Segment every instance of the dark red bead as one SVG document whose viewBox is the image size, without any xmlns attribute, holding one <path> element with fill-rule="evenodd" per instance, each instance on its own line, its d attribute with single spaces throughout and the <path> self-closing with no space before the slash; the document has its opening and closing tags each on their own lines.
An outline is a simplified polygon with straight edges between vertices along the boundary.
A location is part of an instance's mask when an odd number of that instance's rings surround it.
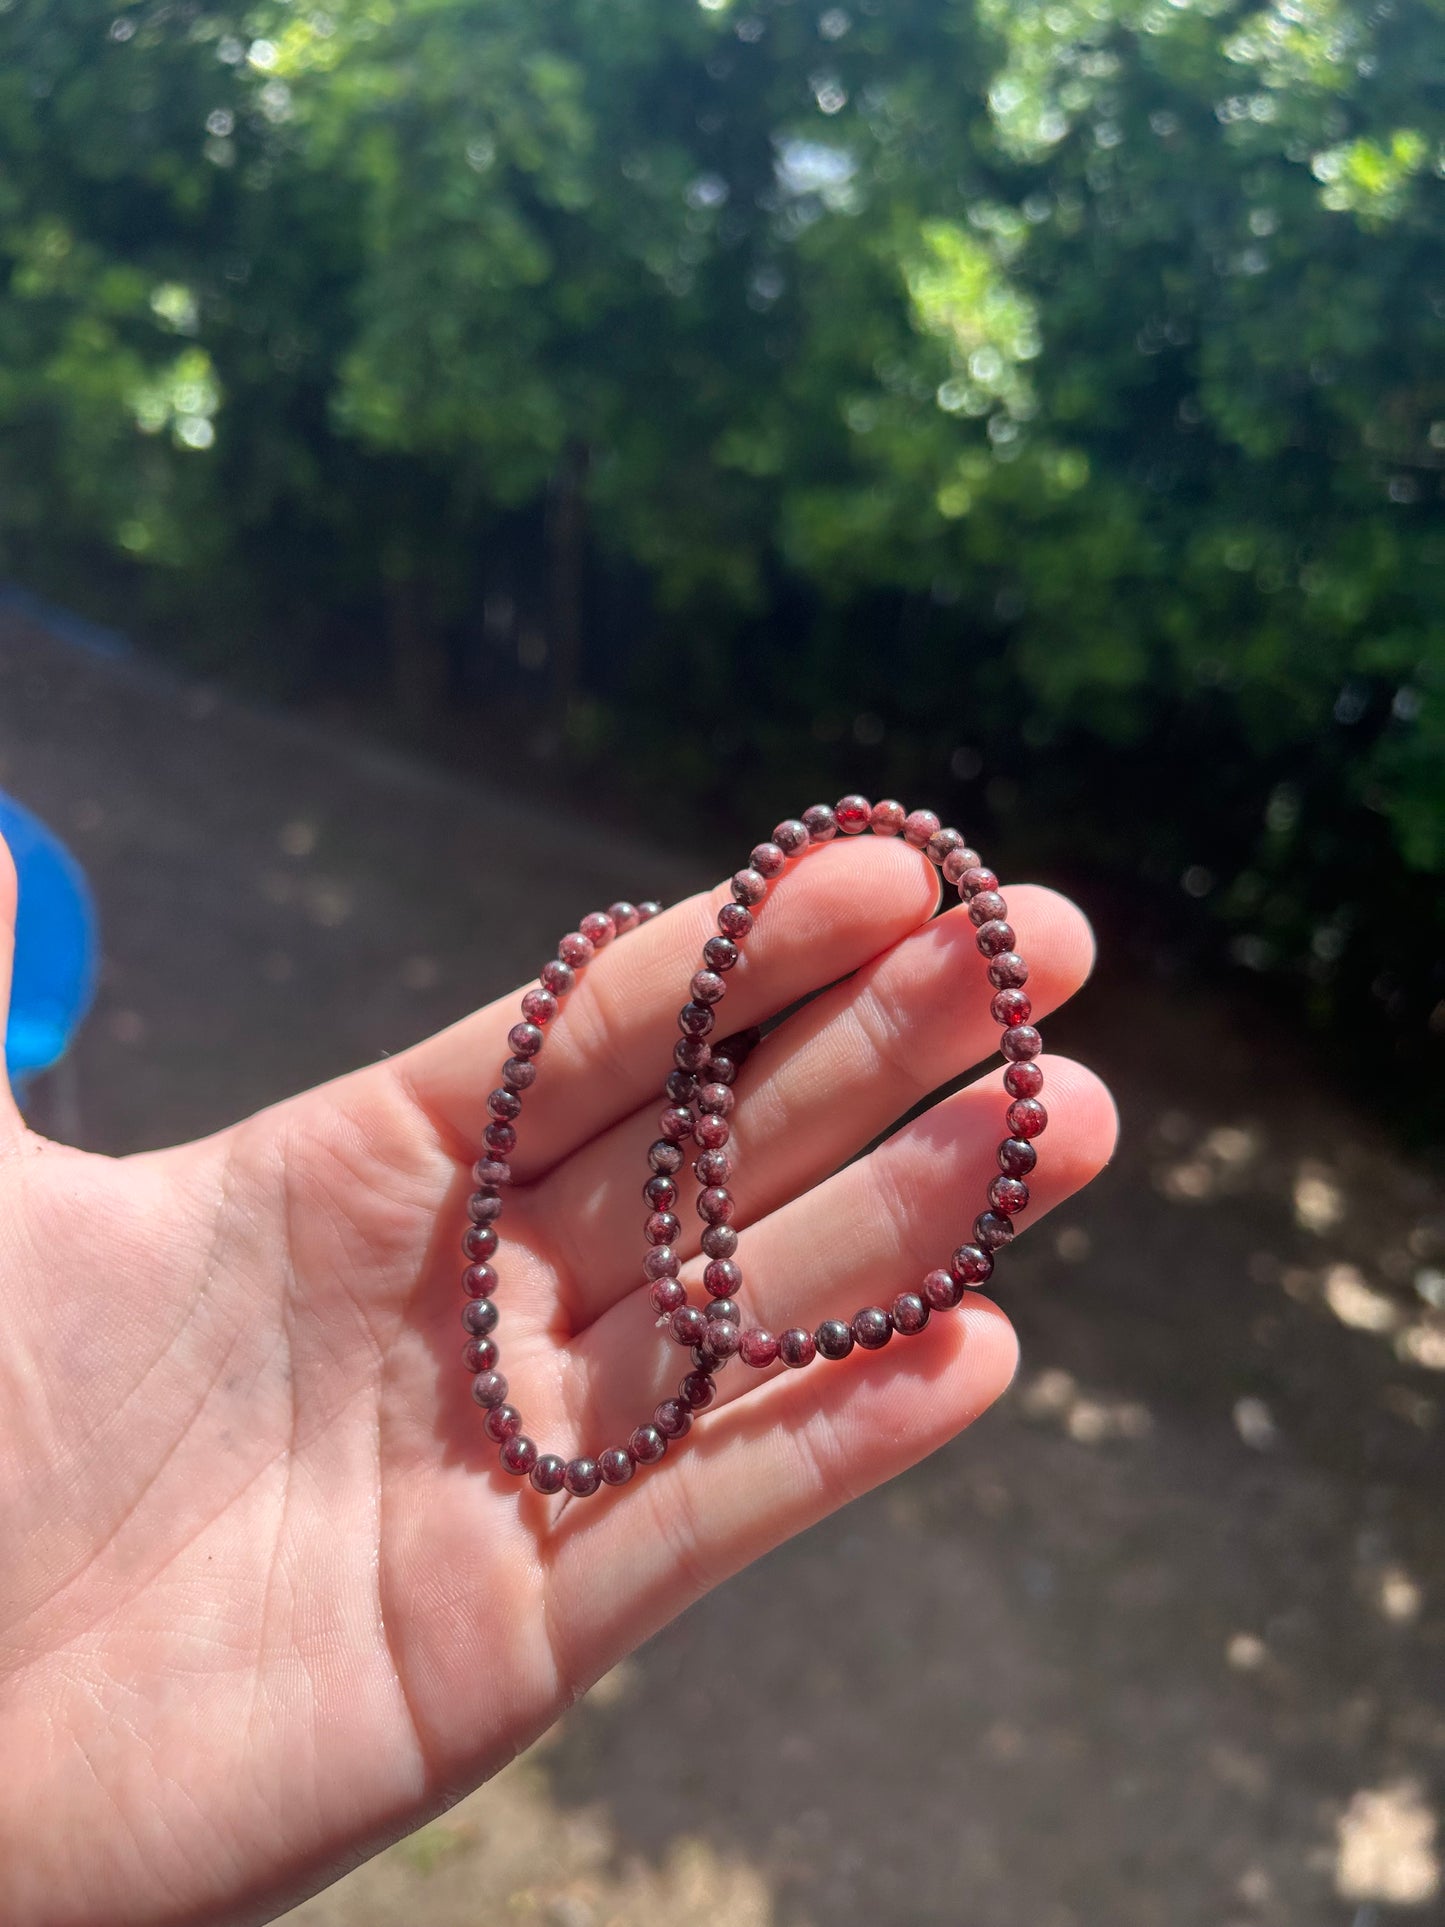
<svg viewBox="0 0 1445 1927">
<path fill-rule="evenodd" d="M 924 853 L 930 861 L 940 868 L 951 854 L 961 849 L 964 845 L 964 839 L 960 832 L 952 828 L 944 827 L 935 832 L 928 840 L 924 847 Z"/>
<path fill-rule="evenodd" d="M 680 1270 L 680 1260 L 671 1245 L 661 1245 L 650 1250 L 644 1255 L 643 1268 L 645 1279 L 654 1280 L 670 1277 L 675 1278 Z"/>
<path fill-rule="evenodd" d="M 462 1308 L 461 1319 L 464 1329 L 473 1336 L 484 1337 L 494 1331 L 499 1321 L 498 1309 L 493 1299 L 486 1297 L 470 1299 Z"/>
<path fill-rule="evenodd" d="M 1043 1105 L 1035 1098 L 1020 1098 L 1008 1107 L 1005 1116 L 1010 1133 L 1019 1138 L 1032 1139 L 1042 1134 L 1047 1125 L 1048 1115 Z"/>
<path fill-rule="evenodd" d="M 1029 1189 L 1022 1179 L 1002 1173 L 988 1185 L 987 1198 L 993 1210 L 1011 1219 L 1026 1209 L 1029 1201 Z"/>
<path fill-rule="evenodd" d="M 719 1361 L 730 1359 L 738 1352 L 741 1340 L 741 1332 L 737 1324 L 729 1320 L 715 1317 L 707 1317 L 705 1344 L 706 1349 Z"/>
<path fill-rule="evenodd" d="M 667 1176 L 676 1174 L 681 1168 L 685 1156 L 676 1143 L 666 1139 L 659 1139 L 650 1146 L 648 1156 L 650 1168 L 655 1174 Z"/>
<path fill-rule="evenodd" d="M 487 1100 L 487 1109 L 490 1116 L 502 1122 L 513 1122 L 521 1114 L 523 1107 L 520 1095 L 504 1086 L 489 1093 Z"/>
<path fill-rule="evenodd" d="M 470 1195 L 468 1201 L 468 1215 L 471 1222 L 479 1224 L 490 1224 L 501 1215 L 502 1199 L 494 1192 L 479 1191 Z"/>
<path fill-rule="evenodd" d="M 538 1068 L 535 1063 L 525 1058 L 511 1057 L 502 1066 L 502 1081 L 508 1088 L 518 1091 L 526 1090 L 536 1082 Z"/>
<path fill-rule="evenodd" d="M 713 1048 L 712 1059 L 708 1074 L 711 1080 L 726 1085 L 730 1085 L 735 1081 L 740 1061 L 733 1058 L 720 1043 Z"/>
<path fill-rule="evenodd" d="M 601 1476 L 597 1461 L 589 1456 L 580 1456 L 569 1461 L 565 1470 L 565 1485 L 568 1492 L 577 1497 L 588 1497 L 596 1493 L 601 1483 Z"/>
<path fill-rule="evenodd" d="M 717 924 L 722 935 L 736 941 L 744 940 L 754 927 L 754 920 L 750 910 L 743 904 L 734 901 L 723 904 L 717 914 Z"/>
<path fill-rule="evenodd" d="M 681 1281 L 674 1277 L 662 1277 L 652 1283 L 649 1294 L 651 1305 L 661 1315 L 670 1316 L 687 1303 L 687 1292 Z"/>
<path fill-rule="evenodd" d="M 1007 903 L 998 891 L 982 891 L 973 897 L 969 903 L 967 913 L 971 922 L 977 926 L 1004 919 L 1007 913 Z"/>
<path fill-rule="evenodd" d="M 503 1469 L 517 1477 L 528 1476 L 539 1457 L 537 1446 L 531 1439 L 521 1434 L 515 1434 L 502 1445 L 499 1456 Z"/>
<path fill-rule="evenodd" d="M 730 1140 L 731 1128 L 727 1120 L 721 1113 L 705 1112 L 697 1118 L 693 1131 L 694 1140 L 704 1149 L 720 1149 Z"/>
<path fill-rule="evenodd" d="M 524 995 L 521 1005 L 523 1017 L 530 1023 L 538 1027 L 545 1027 L 556 1015 L 559 1008 L 557 998 L 546 988 L 534 988 Z"/>
<path fill-rule="evenodd" d="M 512 1026 L 508 1033 L 507 1040 L 509 1049 L 513 1055 L 526 1059 L 534 1058 L 543 1048 L 544 1036 L 541 1028 L 534 1023 L 521 1022 Z"/>
<path fill-rule="evenodd" d="M 714 1029 L 716 1022 L 715 1012 L 707 1006 L 690 1001 L 680 1009 L 677 1020 L 679 1029 L 686 1036 L 692 1038 L 704 1037 Z"/>
<path fill-rule="evenodd" d="M 472 1166 L 472 1178 L 479 1187 L 498 1186 L 505 1186 L 511 1182 L 510 1165 L 504 1160 L 489 1158 L 481 1158 Z"/>
<path fill-rule="evenodd" d="M 786 866 L 786 854 L 776 842 L 766 841 L 755 846 L 750 855 L 749 867 L 769 881 L 780 875 Z"/>
<path fill-rule="evenodd" d="M 462 1247 L 466 1256 L 475 1263 L 489 1260 L 496 1252 L 499 1242 L 498 1234 L 494 1227 L 472 1225 L 467 1228 L 462 1240 Z"/>
<path fill-rule="evenodd" d="M 579 925 L 579 932 L 596 949 L 602 948 L 616 936 L 616 928 L 610 916 L 603 912 L 593 912 L 583 918 Z"/>
<path fill-rule="evenodd" d="M 693 1411 L 704 1409 L 712 1403 L 717 1392 L 712 1376 L 707 1372 L 696 1370 L 687 1374 L 679 1384 L 678 1398 Z"/>
<path fill-rule="evenodd" d="M 670 1247 L 676 1243 L 680 1235 L 681 1225 L 677 1216 L 670 1212 L 656 1212 L 650 1214 L 644 1225 L 644 1234 L 649 1244 L 659 1247 Z"/>
<path fill-rule="evenodd" d="M 870 826 L 874 834 L 891 837 L 901 834 L 906 818 L 906 813 L 902 804 L 893 799 L 886 799 L 874 804 L 870 817 Z"/>
<path fill-rule="evenodd" d="M 929 1308 L 923 1297 L 915 1293 L 906 1292 L 896 1295 L 890 1307 L 890 1315 L 895 1330 L 904 1335 L 914 1335 L 922 1330 L 929 1320 L 930 1313 Z"/>
<path fill-rule="evenodd" d="M 999 920 L 988 921 L 977 931 L 976 946 L 985 957 L 992 957 L 1012 948 L 1015 941 L 1015 931 L 1007 922 Z"/>
<path fill-rule="evenodd" d="M 737 962 L 741 953 L 736 943 L 724 936 L 713 936 L 704 944 L 702 954 L 706 967 L 712 972 L 725 972 L 731 970 Z"/>
<path fill-rule="evenodd" d="M 990 983 L 999 988 L 1019 987 L 1028 981 L 1029 971 L 1026 961 L 1015 952 L 1009 950 L 994 955 L 988 965 L 987 973 Z"/>
<path fill-rule="evenodd" d="M 684 1436 L 693 1423 L 690 1410 L 679 1399 L 673 1398 L 661 1402 L 654 1411 L 653 1423 L 664 1437 L 674 1440 Z"/>
<path fill-rule="evenodd" d="M 833 812 L 839 830 L 845 835 L 858 835 L 869 828 L 872 816 L 872 806 L 867 799 L 857 794 L 848 794 L 835 804 Z"/>
<path fill-rule="evenodd" d="M 1015 988 L 997 991 L 990 1003 L 990 1014 L 995 1022 L 1005 1027 L 1024 1024 L 1032 1014 L 1031 1001 L 1024 991 Z"/>
<path fill-rule="evenodd" d="M 734 1261 L 724 1258 L 710 1261 L 703 1274 L 703 1284 L 708 1293 L 718 1298 L 729 1297 L 742 1287 L 742 1275 L 740 1269 Z"/>
<path fill-rule="evenodd" d="M 810 843 L 817 844 L 832 840 L 837 835 L 838 825 L 833 810 L 828 806 L 820 804 L 806 809 L 802 814 L 802 821 L 807 828 Z"/>
<path fill-rule="evenodd" d="M 644 1201 L 655 1211 L 666 1211 L 677 1201 L 678 1188 L 673 1179 L 662 1175 L 655 1175 L 646 1182 L 643 1188 Z"/>
<path fill-rule="evenodd" d="M 1037 1153 L 1032 1143 L 1025 1139 L 1011 1137 L 1002 1141 L 998 1147 L 997 1160 L 1001 1171 L 1011 1177 L 1026 1177 L 1037 1164 Z"/>
<path fill-rule="evenodd" d="M 763 1369 L 771 1365 L 778 1357 L 778 1341 L 774 1335 L 761 1328 L 749 1328 L 742 1333 L 739 1352 L 744 1364 L 756 1369 Z"/>
<path fill-rule="evenodd" d="M 493 1408 L 505 1404 L 508 1388 L 506 1377 L 492 1368 L 476 1374 L 472 1384 L 472 1397 L 477 1404 L 485 1408 Z"/>
<path fill-rule="evenodd" d="M 711 1224 L 729 1222 L 735 1210 L 735 1202 L 731 1194 L 723 1186 L 710 1186 L 699 1194 L 696 1203 L 698 1216 L 705 1222 Z"/>
<path fill-rule="evenodd" d="M 956 881 L 960 896 L 967 900 L 982 894 L 998 892 L 999 881 L 994 872 L 982 865 L 975 865 L 962 870 Z"/>
<path fill-rule="evenodd" d="M 827 1360 L 838 1361 L 848 1356 L 854 1348 L 855 1340 L 850 1324 L 840 1319 L 829 1319 L 820 1324 L 814 1335 L 818 1353 Z M 901 827 L 901 806 L 896 806 L 899 810 Z"/>
<path fill-rule="evenodd" d="M 612 1486 L 625 1484 L 633 1477 L 635 1469 L 634 1463 L 626 1448 L 608 1448 L 599 1455 L 597 1463 L 603 1483 Z"/>
<path fill-rule="evenodd" d="M 1027 1024 L 1018 1024 L 1005 1031 L 1000 1040 L 1000 1047 L 1005 1057 L 1012 1061 L 1024 1061 L 1034 1059 L 1042 1049 L 1042 1038 L 1037 1029 Z"/>
<path fill-rule="evenodd" d="M 881 1307 L 873 1306 L 859 1311 L 850 1322 L 856 1343 L 861 1347 L 868 1350 L 880 1349 L 888 1343 L 892 1335 L 892 1323 L 888 1312 Z"/>
<path fill-rule="evenodd" d="M 671 1104 L 675 1106 L 687 1106 L 691 1104 L 697 1089 L 697 1078 L 695 1073 L 678 1068 L 670 1072 L 665 1082 L 664 1089 Z"/>
<path fill-rule="evenodd" d="M 771 841 L 783 850 L 787 858 L 795 857 L 808 847 L 810 838 L 807 825 L 798 819 L 787 819 L 774 828 Z"/>
<path fill-rule="evenodd" d="M 736 1301 L 729 1297 L 720 1297 L 710 1301 L 704 1308 L 710 1326 L 722 1322 L 740 1324 L 740 1312 Z"/>
<path fill-rule="evenodd" d="M 686 1347 L 694 1346 L 702 1341 L 706 1333 L 707 1321 L 702 1311 L 692 1305 L 683 1305 L 672 1313 L 670 1321 L 671 1336 L 679 1344 Z"/>
<path fill-rule="evenodd" d="M 1004 1074 L 1003 1081 L 1005 1090 L 1014 1098 L 1027 1098 L 1036 1096 L 1044 1085 L 1044 1074 L 1041 1066 L 1030 1060 L 1009 1065 Z"/>
<path fill-rule="evenodd" d="M 566 1468 L 566 1462 L 557 1455 L 548 1453 L 539 1455 L 531 1470 L 530 1478 L 533 1486 L 538 1492 L 549 1496 L 563 1490 Z"/>
<path fill-rule="evenodd" d="M 609 905 L 607 914 L 611 920 L 618 935 L 625 934 L 638 926 L 639 914 L 637 907 L 628 901 L 623 900 Z"/>
<path fill-rule="evenodd" d="M 542 985 L 556 997 L 564 996 L 574 987 L 576 980 L 575 972 L 569 965 L 558 959 L 545 964 L 539 974 Z"/>
<path fill-rule="evenodd" d="M 964 1284 L 949 1271 L 940 1268 L 930 1271 L 922 1281 L 921 1295 L 928 1306 L 937 1311 L 944 1311 L 956 1307 L 963 1297 Z"/>
<path fill-rule="evenodd" d="M 667 1438 L 655 1424 L 638 1425 L 629 1437 L 627 1448 L 628 1454 L 636 1465 L 652 1465 L 664 1458 L 667 1448 Z"/>
<path fill-rule="evenodd" d="M 487 1297 L 496 1289 L 498 1277 L 494 1267 L 486 1263 L 467 1265 L 460 1278 L 465 1297 Z"/>
<path fill-rule="evenodd" d="M 664 905 L 656 900 L 647 900 L 638 904 L 637 908 L 640 921 L 645 922 L 662 913 Z"/>
<path fill-rule="evenodd" d="M 953 1276 L 963 1285 L 976 1286 L 986 1282 L 993 1272 L 994 1262 L 990 1252 L 977 1244 L 964 1244 L 953 1253 L 951 1263 Z"/>
<path fill-rule="evenodd" d="M 785 1365 L 793 1369 L 800 1369 L 811 1363 L 816 1355 L 816 1344 L 812 1334 L 801 1328 L 789 1328 L 778 1337 L 778 1355 Z"/>
<path fill-rule="evenodd" d="M 588 938 L 580 932 L 567 933 L 559 942 L 558 951 L 560 960 L 575 970 L 586 966 L 595 954 L 595 948 Z"/>
<path fill-rule="evenodd" d="M 493 1337 L 474 1337 L 467 1340 L 462 1353 L 463 1362 L 468 1371 L 474 1374 L 490 1370 L 497 1364 L 500 1349 Z"/>
<path fill-rule="evenodd" d="M 726 1184 L 732 1173 L 732 1161 L 726 1151 L 720 1148 L 710 1148 L 702 1151 L 693 1164 L 693 1171 L 701 1185 L 708 1187 Z"/>
<path fill-rule="evenodd" d="M 948 883 L 957 886 L 968 871 L 979 867 L 979 859 L 976 852 L 964 845 L 953 849 L 947 854 L 941 867 L 943 877 Z"/>
<path fill-rule="evenodd" d="M 989 1210 L 979 1215 L 975 1220 L 973 1231 L 976 1242 L 992 1253 L 1012 1241 L 1016 1230 L 1008 1217 L 997 1211 Z"/>
<path fill-rule="evenodd" d="M 761 903 L 767 892 L 767 880 L 758 872 L 749 867 L 736 871 L 730 881 L 730 890 L 735 903 L 751 908 Z"/>
<path fill-rule="evenodd" d="M 694 974 L 690 984 L 691 998 L 695 1003 L 711 1006 L 717 1004 L 725 995 L 727 986 L 722 976 L 710 970 L 701 970 Z"/>
<path fill-rule="evenodd" d="M 494 1443 L 501 1444 L 521 1430 L 521 1415 L 517 1409 L 507 1403 L 487 1410 L 483 1422 L 483 1429 Z"/>
<path fill-rule="evenodd" d="M 678 1067 L 694 1073 L 702 1072 L 709 1066 L 712 1053 L 706 1039 L 700 1036 L 684 1035 L 678 1039 L 673 1052 L 674 1062 Z"/>
<path fill-rule="evenodd" d="M 700 1243 L 702 1252 L 710 1259 L 729 1259 L 734 1256 L 738 1243 L 738 1234 L 735 1228 L 728 1224 L 709 1225 L 701 1234 Z"/>
<path fill-rule="evenodd" d="M 735 1109 L 736 1098 L 732 1089 L 726 1083 L 710 1082 L 701 1086 L 696 1095 L 696 1103 L 699 1111 L 716 1113 L 726 1117 Z"/>
<path fill-rule="evenodd" d="M 517 1141 L 517 1133 L 515 1127 L 507 1123 L 497 1122 L 488 1126 L 483 1135 L 483 1140 L 488 1149 L 504 1156 L 509 1155 L 515 1148 Z"/>
<path fill-rule="evenodd" d="M 942 827 L 939 819 L 932 811 L 916 810 L 908 813 L 903 825 L 903 837 L 912 847 L 922 850 L 934 834 Z"/>
<path fill-rule="evenodd" d="M 693 1113 L 686 1106 L 672 1106 L 660 1113 L 659 1126 L 662 1137 L 675 1142 L 686 1141 L 692 1137 L 694 1124 Z"/>
</svg>

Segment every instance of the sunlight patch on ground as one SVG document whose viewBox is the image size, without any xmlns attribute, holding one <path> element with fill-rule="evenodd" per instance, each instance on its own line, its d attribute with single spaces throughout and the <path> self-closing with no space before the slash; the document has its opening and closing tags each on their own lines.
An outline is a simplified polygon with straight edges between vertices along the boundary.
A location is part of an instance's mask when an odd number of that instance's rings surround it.
<svg viewBox="0 0 1445 1927">
<path fill-rule="evenodd" d="M 1354 1794 L 1337 1825 L 1335 1887 L 1341 1898 L 1406 1906 L 1419 1905 L 1435 1897 L 1440 1889 L 1441 1870 L 1436 1848 L 1437 1820 L 1418 1781 L 1402 1780 L 1377 1790 L 1361 1789 Z"/>
<path fill-rule="evenodd" d="M 1085 1392 L 1070 1373 L 1056 1369 L 1046 1369 L 1033 1376 L 1023 1387 L 1019 1403 L 1025 1416 L 1037 1422 L 1057 1424 L 1066 1435 L 1079 1444 L 1094 1445 L 1113 1440 L 1137 1441 L 1150 1436 L 1154 1422 L 1147 1406 L 1136 1400 L 1113 1400 Z"/>
</svg>

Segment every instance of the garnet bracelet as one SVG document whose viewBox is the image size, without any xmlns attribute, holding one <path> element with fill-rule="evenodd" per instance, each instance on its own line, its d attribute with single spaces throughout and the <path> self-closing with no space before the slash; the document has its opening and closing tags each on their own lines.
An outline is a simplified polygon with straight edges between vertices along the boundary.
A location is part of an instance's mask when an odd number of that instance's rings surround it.
<svg viewBox="0 0 1445 1927">
<path fill-rule="evenodd" d="M 542 1451 L 525 1434 L 498 1363 L 495 1257 L 500 1213 L 525 1092 L 534 1085 L 546 1031 L 587 965 L 604 946 L 659 913 L 662 905 L 618 903 L 583 918 L 521 1000 L 522 1019 L 507 1033 L 510 1055 L 486 1104 L 491 1118 L 468 1207 L 464 1362 L 504 1469 L 544 1493 L 587 1497 L 660 1460 L 716 1397 L 715 1373 L 735 1357 L 756 1370 L 846 1358 L 856 1346 L 872 1351 L 924 1329 L 933 1311 L 946 1312 L 990 1279 L 998 1251 L 1014 1237 L 1014 1218 L 1027 1207 L 1036 1138 L 1046 1128 L 1039 1037 L 1023 987 L 1028 977 L 996 878 L 959 834 L 932 813 L 851 795 L 781 823 L 735 876 L 681 1010 L 658 1139 L 649 1148 L 643 1274 L 659 1324 L 691 1357 L 692 1370 L 624 1444 L 570 1460 Z M 966 904 L 994 991 L 989 1010 L 1003 1029 L 1004 1083 L 1010 1099 L 987 1204 L 947 1267 L 929 1271 L 918 1288 L 840 1319 L 774 1334 L 741 1324 L 729 1144 L 737 1074 L 760 1034 L 751 1029 L 710 1044 L 719 1005 L 771 884 L 811 846 L 866 831 L 903 839 L 938 867 Z M 707 1307 L 692 1304 L 680 1278 L 678 1180 L 689 1141 L 693 1146 Z"/>
</svg>

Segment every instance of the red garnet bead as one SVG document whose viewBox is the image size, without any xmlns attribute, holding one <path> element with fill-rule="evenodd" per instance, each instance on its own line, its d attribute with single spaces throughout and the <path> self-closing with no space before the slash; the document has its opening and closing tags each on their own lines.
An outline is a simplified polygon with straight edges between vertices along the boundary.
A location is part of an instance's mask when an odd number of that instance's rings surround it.
<svg viewBox="0 0 1445 1927">
<path fill-rule="evenodd" d="M 485 1098 L 484 1128 L 465 1208 L 462 1322 L 468 1337 L 462 1351 L 486 1436 L 499 1448 L 502 1468 L 545 1496 L 588 1497 L 660 1462 L 716 1400 L 716 1374 L 736 1357 L 758 1372 L 778 1364 L 799 1371 L 819 1357 L 837 1362 L 923 1331 L 934 1314 L 952 1311 L 989 1280 L 1026 1207 L 1047 1113 L 1039 1099 L 1045 1082 L 1028 981 L 998 877 L 956 831 L 931 812 L 852 793 L 779 822 L 731 878 L 686 987 L 669 1063 L 661 1067 L 663 1102 L 643 1184 L 645 1247 L 640 1276 L 658 1339 L 670 1339 L 689 1353 L 692 1369 L 619 1446 L 563 1459 L 526 1436 L 500 1367 L 498 1273 L 493 1263 L 512 1162 L 549 1033 L 565 1022 L 565 1005 L 598 953 L 662 913 L 659 902 L 619 900 L 583 917 L 522 995 L 497 1085 Z M 730 989 L 750 990 L 750 972 L 732 978 L 774 885 L 816 845 L 868 833 L 903 840 L 935 866 L 956 890 L 988 975 L 990 1016 L 999 1027 L 1007 1104 L 996 1166 L 969 1235 L 948 1260 L 887 1303 L 778 1335 L 743 1322 L 734 1183 L 740 1148 L 734 1129 L 740 1071 L 762 1035 L 756 1026 L 717 1036 L 719 1009 Z M 693 1304 L 682 1280 L 685 1188 L 700 1221 L 702 1305 Z"/>
</svg>

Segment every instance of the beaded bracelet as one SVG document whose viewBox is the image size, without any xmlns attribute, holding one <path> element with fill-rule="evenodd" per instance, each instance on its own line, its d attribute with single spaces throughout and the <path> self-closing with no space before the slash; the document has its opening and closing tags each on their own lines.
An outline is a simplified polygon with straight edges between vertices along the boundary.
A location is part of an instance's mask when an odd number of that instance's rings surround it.
<svg viewBox="0 0 1445 1927">
<path fill-rule="evenodd" d="M 649 1148 L 643 1276 L 660 1326 L 691 1355 L 692 1370 L 623 1445 L 568 1460 L 540 1450 L 527 1435 L 498 1367 L 496 1232 L 525 1092 L 534 1085 L 545 1033 L 586 966 L 605 945 L 661 912 L 660 903 L 619 903 L 583 918 L 522 999 L 521 1020 L 510 1029 L 501 1085 L 488 1098 L 489 1123 L 468 1209 L 464 1363 L 503 1468 L 543 1493 L 584 1497 L 631 1480 L 637 1468 L 656 1464 L 716 1398 L 715 1374 L 735 1357 L 753 1369 L 803 1366 L 885 1346 L 895 1333 L 909 1337 L 991 1279 L 997 1251 L 1009 1243 L 1030 1195 L 1025 1180 L 1037 1161 L 1033 1140 L 1046 1129 L 1039 1033 L 1029 1022 L 1028 976 L 996 877 L 957 833 L 931 812 L 852 795 L 780 823 L 734 877 L 684 1004 L 658 1139 Z M 738 1071 L 760 1034 L 755 1028 L 710 1044 L 718 1006 L 770 885 L 810 847 L 871 829 L 876 836 L 900 836 L 935 864 L 966 904 L 994 991 L 990 1014 L 1003 1028 L 1007 1130 L 971 1241 L 890 1304 L 780 1334 L 742 1326 L 737 1298 L 742 1287 L 728 1148 Z M 694 1144 L 706 1308 L 692 1304 L 680 1277 L 678 1179 L 689 1140 Z"/>
</svg>

